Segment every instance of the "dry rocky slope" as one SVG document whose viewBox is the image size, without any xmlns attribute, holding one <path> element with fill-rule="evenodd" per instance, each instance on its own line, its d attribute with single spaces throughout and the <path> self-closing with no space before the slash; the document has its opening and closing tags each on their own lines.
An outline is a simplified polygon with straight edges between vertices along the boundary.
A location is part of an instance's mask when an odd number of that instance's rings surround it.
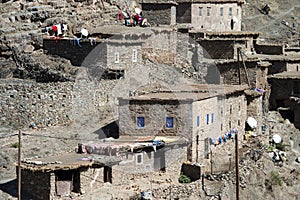
<svg viewBox="0 0 300 200">
<path fill-rule="evenodd" d="M 102 25 L 114 24 L 117 7 L 110 2 L 98 3 L 94 4 L 90 1 L 60 0 L 56 1 L 52 0 L 11 1 L 1 0 L 0 5 L 0 78 L 12 78 L 31 79 L 39 82 L 74 81 L 78 67 L 73 67 L 67 59 L 45 55 L 42 49 L 42 39 L 40 35 L 42 28 L 53 23 L 63 22 L 69 25 L 70 34 L 78 34 L 82 27 L 92 30 Z M 300 183 L 300 165 L 295 160 L 300 156 L 298 152 L 287 146 L 287 161 L 283 167 L 274 165 L 266 151 L 268 140 L 268 135 L 258 137 L 245 143 L 241 152 L 240 172 L 241 176 L 241 199 L 299 199 Z M 133 192 L 152 188 L 154 198 L 159 199 L 235 199 L 235 176 L 233 172 L 223 174 L 208 176 L 205 180 L 204 192 L 198 182 L 191 184 L 183 185 L 177 183 L 177 176 L 166 174 L 154 174 L 140 182 L 133 178 L 128 185 L 139 185 L 128 189 L 123 187 L 107 185 L 95 192 L 94 200 L 100 194 L 107 193 L 108 187 L 112 190 L 121 191 L 116 194 L 109 194 L 108 199 L 128 196 L 128 190 Z M 243 30 L 252 31 L 259 31 L 263 33 L 261 42 L 282 43 L 287 43 L 291 46 L 297 44 L 299 36 L 300 14 L 300 0 L 274 0 L 270 1 L 246 0 L 243 16 Z M 23 136 L 23 157 L 30 157 L 59 154 L 59 153 L 73 150 L 77 143 L 74 133 L 74 127 L 53 127 L 49 129 L 35 130 L 26 130 L 27 133 L 35 134 L 35 136 Z M 0 154 L 0 199 L 15 199 L 15 184 L 8 181 L 15 178 L 15 169 L 13 165 L 17 158 L 16 135 L 9 136 L 17 132 L 8 128 L 1 128 L 0 143 L 2 150 Z M 271 133 L 282 133 L 286 145 L 290 145 L 289 141 L 292 135 L 299 135 L 299 131 L 291 124 L 284 120 L 275 112 L 269 112 L 268 123 Z M 269 15 L 262 14 L 259 10 L 267 3 L 271 6 L 271 11 Z M 91 199 L 86 194 L 74 199 Z M 159 181 L 148 184 L 147 180 L 157 180 L 159 175 Z M 122 5 L 122 2 L 114 1 L 114 4 Z"/>
</svg>

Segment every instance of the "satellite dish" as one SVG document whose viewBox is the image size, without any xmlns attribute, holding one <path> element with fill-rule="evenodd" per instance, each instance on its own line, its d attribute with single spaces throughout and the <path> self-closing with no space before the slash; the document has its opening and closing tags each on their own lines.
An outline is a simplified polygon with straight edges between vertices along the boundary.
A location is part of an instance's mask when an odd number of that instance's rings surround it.
<svg viewBox="0 0 300 200">
<path fill-rule="evenodd" d="M 272 140 L 273 138 L 273 141 L 277 144 L 281 142 L 282 140 L 280 136 L 281 135 L 275 134 L 274 133 Z"/>
<path fill-rule="evenodd" d="M 83 28 L 81 30 L 81 34 L 86 37 L 88 36 L 88 30 Z"/>
<path fill-rule="evenodd" d="M 250 127 L 250 128 L 255 129 L 253 128 L 257 128 L 257 121 L 252 117 L 248 117 L 247 122 Z"/>
</svg>

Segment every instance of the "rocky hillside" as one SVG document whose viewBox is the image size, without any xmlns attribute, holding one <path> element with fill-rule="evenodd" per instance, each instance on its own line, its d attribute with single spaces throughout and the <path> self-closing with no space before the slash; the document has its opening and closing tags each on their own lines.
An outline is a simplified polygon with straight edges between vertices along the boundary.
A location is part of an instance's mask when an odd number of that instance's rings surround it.
<svg viewBox="0 0 300 200">
<path fill-rule="evenodd" d="M 261 42 L 287 44 L 291 46 L 300 44 L 298 42 L 300 30 L 300 0 L 271 0 L 267 1 L 253 0 L 246 0 L 246 3 L 243 8 L 243 30 L 252 31 L 258 31 L 262 33 L 260 38 Z M 262 10 L 265 5 L 269 5 L 270 11 L 268 15 L 264 14 Z"/>
</svg>

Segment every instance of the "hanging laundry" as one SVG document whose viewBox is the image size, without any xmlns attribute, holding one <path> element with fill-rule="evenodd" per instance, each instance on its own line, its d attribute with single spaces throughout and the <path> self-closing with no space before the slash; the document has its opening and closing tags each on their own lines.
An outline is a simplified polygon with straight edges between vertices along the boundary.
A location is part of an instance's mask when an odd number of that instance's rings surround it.
<svg viewBox="0 0 300 200">
<path fill-rule="evenodd" d="M 72 43 L 72 44 L 76 46 L 76 45 L 80 47 L 82 47 L 80 44 L 80 42 L 81 38 L 73 38 Z"/>
<path fill-rule="evenodd" d="M 56 24 L 58 25 L 55 25 L 58 37 L 60 35 L 62 35 L 62 29 L 61 24 Z"/>
<path fill-rule="evenodd" d="M 220 137 L 218 138 L 219 144 L 222 144 L 222 137 Z"/>
<path fill-rule="evenodd" d="M 216 146 L 217 145 L 222 144 L 223 141 L 224 143 L 228 141 L 226 140 L 233 139 L 234 137 L 234 135 L 238 133 L 238 131 L 235 127 L 233 130 L 231 130 L 224 134 L 220 137 L 216 139 L 212 138 L 209 138 L 210 143 L 212 146 L 212 144 Z"/>
<path fill-rule="evenodd" d="M 94 43 L 96 46 L 96 38 L 89 38 L 90 43 L 93 47 Z"/>
</svg>

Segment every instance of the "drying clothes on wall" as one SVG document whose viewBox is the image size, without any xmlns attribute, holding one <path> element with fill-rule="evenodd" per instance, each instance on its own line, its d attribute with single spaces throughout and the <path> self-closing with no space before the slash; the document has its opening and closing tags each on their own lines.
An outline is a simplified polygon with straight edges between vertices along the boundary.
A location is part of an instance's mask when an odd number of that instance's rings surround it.
<svg viewBox="0 0 300 200">
<path fill-rule="evenodd" d="M 73 45 L 77 46 L 82 47 L 80 43 L 81 38 L 73 38 L 72 43 Z"/>
<path fill-rule="evenodd" d="M 96 38 L 89 38 L 90 44 L 93 45 L 91 46 L 96 45 Z"/>
<path fill-rule="evenodd" d="M 235 128 L 236 129 L 233 129 L 224 134 L 223 133 L 220 137 L 216 138 L 209 138 L 210 144 L 213 145 L 219 145 L 223 143 L 225 143 L 229 140 L 234 138 L 235 134 L 239 133 L 237 132 L 239 131 Z"/>
</svg>

